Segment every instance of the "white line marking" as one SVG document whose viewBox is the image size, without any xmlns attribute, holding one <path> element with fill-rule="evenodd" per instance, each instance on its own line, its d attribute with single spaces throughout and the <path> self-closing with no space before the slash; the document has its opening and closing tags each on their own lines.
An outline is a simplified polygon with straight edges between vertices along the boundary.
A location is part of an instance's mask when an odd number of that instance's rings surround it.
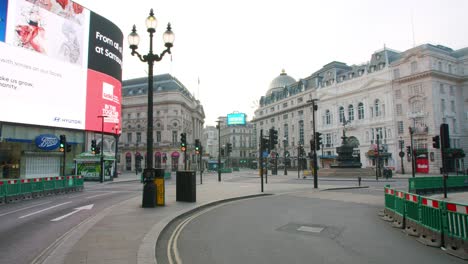
<svg viewBox="0 0 468 264">
<path fill-rule="evenodd" d="M 93 204 L 89 204 L 91 205 L 82 206 L 82 207 L 75 208 L 75 210 L 69 213 L 64 215 L 51 220 L 52 221 L 59 221 L 78 212 L 82 210 L 89 210 L 93 208 Z"/>
<path fill-rule="evenodd" d="M 38 206 L 46 204 L 51 203 L 51 201 L 47 202 L 46 202 L 34 205 L 27 207 L 26 207 L 12 211 L 1 214 L 0 215 L 0 216 L 4 216 L 10 214 L 24 210 Z"/>
<path fill-rule="evenodd" d="M 67 202 L 60 204 L 56 205 L 40 210 L 23 216 L 22 216 L 18 218 L 20 219 L 31 216 L 32 215 L 34 215 L 45 211 L 48 210 L 61 206 L 72 202 L 70 201 L 71 202 Z"/>
<path fill-rule="evenodd" d="M 92 196 L 86 197 L 86 199 L 89 199 L 101 196 L 111 194 L 113 193 L 111 192 L 108 193 L 100 194 Z"/>
</svg>

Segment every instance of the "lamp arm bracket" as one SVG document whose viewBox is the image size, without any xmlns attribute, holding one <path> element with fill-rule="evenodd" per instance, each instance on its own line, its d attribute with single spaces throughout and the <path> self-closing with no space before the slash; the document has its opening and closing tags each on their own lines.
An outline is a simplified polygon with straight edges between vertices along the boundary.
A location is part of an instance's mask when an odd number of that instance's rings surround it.
<svg viewBox="0 0 468 264">
<path fill-rule="evenodd" d="M 146 58 L 148 56 L 141 56 L 136 50 L 132 50 L 131 55 L 134 56 L 136 55 L 142 62 L 146 62 L 147 61 Z"/>
</svg>

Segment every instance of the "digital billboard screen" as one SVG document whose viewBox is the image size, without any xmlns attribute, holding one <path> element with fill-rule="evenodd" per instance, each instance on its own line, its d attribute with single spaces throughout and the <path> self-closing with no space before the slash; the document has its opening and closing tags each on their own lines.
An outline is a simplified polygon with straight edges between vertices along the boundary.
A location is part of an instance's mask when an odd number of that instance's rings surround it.
<svg viewBox="0 0 468 264">
<path fill-rule="evenodd" d="M 227 124 L 228 126 L 233 125 L 245 125 L 246 123 L 246 114 L 242 113 L 233 113 L 227 115 Z"/>
<path fill-rule="evenodd" d="M 102 120 L 97 116 L 104 116 L 104 132 L 114 133 L 113 128 L 117 125 L 121 127 L 122 44 L 124 35 L 117 26 L 103 17 L 71 1 L 2 0 L 0 6 L 0 121 L 18 123 L 96 131 L 102 131 Z"/>
</svg>

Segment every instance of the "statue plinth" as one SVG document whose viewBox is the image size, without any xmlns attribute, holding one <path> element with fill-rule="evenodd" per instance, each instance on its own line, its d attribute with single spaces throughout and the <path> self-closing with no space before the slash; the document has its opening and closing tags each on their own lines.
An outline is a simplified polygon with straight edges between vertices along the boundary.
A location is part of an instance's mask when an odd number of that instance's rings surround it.
<svg viewBox="0 0 468 264">
<path fill-rule="evenodd" d="M 331 168 L 360 168 L 363 166 L 362 165 L 356 158 L 352 156 L 354 147 L 349 144 L 344 129 L 343 131 L 342 142 L 342 146 L 336 148 L 336 151 L 338 155 L 337 159 L 337 164 L 333 165 L 331 165 Z"/>
</svg>

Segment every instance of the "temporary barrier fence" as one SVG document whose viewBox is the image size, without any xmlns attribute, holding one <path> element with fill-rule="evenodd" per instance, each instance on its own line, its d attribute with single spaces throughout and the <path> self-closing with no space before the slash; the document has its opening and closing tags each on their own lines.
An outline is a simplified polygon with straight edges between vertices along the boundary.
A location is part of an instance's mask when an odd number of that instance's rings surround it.
<svg viewBox="0 0 468 264">
<path fill-rule="evenodd" d="M 446 202 L 446 221 L 444 224 L 444 239 L 447 253 L 454 255 L 463 259 L 468 259 L 468 206 L 456 203 Z"/>
<path fill-rule="evenodd" d="M 26 199 L 41 197 L 45 195 L 57 194 L 74 191 L 82 191 L 84 187 L 84 181 L 83 176 L 79 175 L 80 176 L 51 177 L 28 179 L 16 179 L 0 181 L 0 204 L 5 203 L 10 203 Z"/>
<path fill-rule="evenodd" d="M 442 243 L 442 212 L 444 208 L 444 202 L 433 199 L 422 197 L 420 209 L 421 214 L 420 215 L 420 235 L 418 240 L 424 244 L 429 246 L 440 247 Z"/>
<path fill-rule="evenodd" d="M 405 202 L 405 232 L 410 235 L 415 236 L 419 236 L 419 231 L 418 231 L 420 220 L 420 196 L 414 194 L 406 193 Z"/>
<path fill-rule="evenodd" d="M 395 214 L 393 218 L 393 226 L 399 228 L 405 228 L 405 199 L 406 193 L 401 191 L 395 191 Z"/>
<path fill-rule="evenodd" d="M 386 187 L 385 185 L 385 206 L 383 219 L 386 221 L 393 222 L 395 213 L 395 202 L 394 189 L 387 185 Z"/>
</svg>

